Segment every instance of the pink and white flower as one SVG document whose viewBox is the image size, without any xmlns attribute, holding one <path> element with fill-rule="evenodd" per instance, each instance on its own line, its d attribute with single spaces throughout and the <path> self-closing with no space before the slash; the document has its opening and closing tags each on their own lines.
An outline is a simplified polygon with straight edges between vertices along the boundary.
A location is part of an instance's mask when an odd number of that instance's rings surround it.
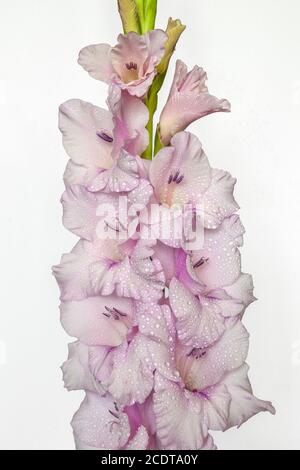
<svg viewBox="0 0 300 470">
<path fill-rule="evenodd" d="M 213 433 L 241 425 L 255 414 L 263 411 L 276 412 L 271 404 L 254 397 L 248 377 L 247 357 L 249 344 L 249 335 L 242 322 L 246 308 L 254 301 L 252 276 L 242 272 L 240 249 L 243 243 L 244 228 L 236 212 L 239 208 L 233 194 L 236 181 L 228 172 L 212 168 L 198 138 L 184 129 L 195 120 L 211 113 L 231 110 L 228 101 L 217 99 L 208 93 L 205 71 L 197 66 L 189 73 L 184 62 L 178 61 L 170 95 L 161 115 L 158 136 L 164 146 L 151 162 L 141 159 L 152 137 L 148 131 L 153 112 L 153 98 L 164 77 L 160 75 L 150 90 L 161 63 L 168 64 L 177 40 L 170 29 L 168 35 L 160 30 L 149 31 L 143 35 L 132 32 L 119 36 L 116 47 L 103 44 L 88 46 L 79 53 L 79 62 L 91 76 L 109 84 L 108 111 L 81 100 L 70 100 L 60 106 L 59 125 L 69 160 L 64 177 L 66 189 L 62 197 L 63 225 L 80 239 L 53 269 L 60 291 L 60 315 L 63 328 L 75 341 L 69 345 L 69 356 L 61 367 L 66 390 L 83 390 L 86 395 L 72 422 L 76 447 L 81 450 L 164 450 L 216 450 Z M 166 40 L 168 51 L 163 62 Z"/>
<path fill-rule="evenodd" d="M 169 97 L 161 115 L 159 127 L 161 140 L 164 145 L 168 145 L 172 137 L 177 133 L 184 130 L 193 122 L 207 115 L 217 112 L 230 112 L 230 103 L 226 100 L 221 100 L 209 94 L 206 84 L 207 76 L 202 68 L 195 66 L 189 73 L 186 65 L 181 60 L 177 60 L 175 74 Z"/>
<path fill-rule="evenodd" d="M 114 48 L 106 44 L 91 45 L 81 50 L 78 61 L 81 66 L 94 78 L 109 84 L 115 84 L 133 96 L 142 97 L 146 94 L 153 81 L 156 74 L 156 68 L 163 57 L 165 51 L 164 46 L 168 38 L 165 32 L 158 30 L 152 30 L 142 36 L 134 32 L 130 32 L 126 35 L 120 34 L 118 38 L 118 43 Z"/>
</svg>

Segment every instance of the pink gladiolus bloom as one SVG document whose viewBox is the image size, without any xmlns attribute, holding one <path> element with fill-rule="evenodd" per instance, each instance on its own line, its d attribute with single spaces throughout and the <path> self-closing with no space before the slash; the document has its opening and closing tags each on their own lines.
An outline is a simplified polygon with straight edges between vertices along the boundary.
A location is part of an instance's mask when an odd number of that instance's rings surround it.
<svg viewBox="0 0 300 470">
<path fill-rule="evenodd" d="M 240 426 L 259 412 L 275 413 L 272 403 L 255 398 L 249 381 L 247 359 L 250 336 L 242 322 L 246 309 L 254 300 L 252 277 L 242 271 L 240 251 L 245 230 L 237 213 L 239 207 L 234 197 L 235 179 L 226 171 L 212 168 L 198 138 L 184 129 L 195 120 L 210 113 L 231 110 L 228 101 L 215 98 L 207 92 L 205 72 L 196 66 L 190 73 L 183 62 L 178 61 L 170 96 L 160 118 L 160 143 L 165 145 L 151 161 L 151 122 L 157 90 L 164 78 L 158 73 L 167 37 L 163 31 L 154 30 L 141 35 L 134 32 L 119 36 L 118 45 L 112 48 L 105 44 L 86 47 L 80 52 L 79 62 L 93 77 L 110 84 L 106 110 L 80 100 L 69 100 L 60 107 L 59 124 L 69 161 L 64 175 L 65 189 L 62 199 L 64 227 L 79 238 L 72 251 L 63 255 L 59 264 L 52 268 L 60 290 L 60 317 L 63 328 L 75 341 L 69 345 L 68 358 L 61 367 L 66 390 L 84 390 L 85 398 L 72 420 L 76 448 L 80 450 L 216 450 L 214 432 Z M 170 31 L 169 51 L 163 62 L 167 66 L 175 44 Z M 131 10 L 138 28 L 143 26 L 135 10 Z M 126 26 L 126 8 L 121 11 Z"/>
<path fill-rule="evenodd" d="M 156 74 L 156 67 L 160 62 L 164 54 L 164 48 L 167 38 L 167 34 L 160 30 L 153 30 L 141 36 L 133 32 L 131 32 L 126 35 L 120 34 L 118 38 L 118 43 L 114 48 L 106 44 L 91 45 L 81 50 L 78 61 L 81 66 L 95 79 L 111 84 L 117 84 L 121 89 L 126 90 L 133 96 L 142 97 L 146 94 L 153 81 Z"/>
<path fill-rule="evenodd" d="M 170 142 L 171 138 L 178 132 L 185 130 L 192 122 L 207 115 L 217 112 L 230 112 L 230 103 L 226 100 L 221 100 L 209 94 L 206 84 L 207 76 L 203 69 L 196 66 L 189 72 L 186 65 L 182 61 L 178 60 L 176 64 L 176 69 L 174 78 L 169 97 L 160 118 L 160 137 L 165 146 Z"/>
</svg>

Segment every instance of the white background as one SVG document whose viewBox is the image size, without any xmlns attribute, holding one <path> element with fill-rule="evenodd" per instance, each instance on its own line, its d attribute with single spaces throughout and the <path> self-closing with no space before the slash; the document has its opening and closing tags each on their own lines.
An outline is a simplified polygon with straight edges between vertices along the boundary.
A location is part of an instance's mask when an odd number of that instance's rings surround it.
<svg viewBox="0 0 300 470">
<path fill-rule="evenodd" d="M 236 196 L 242 208 L 241 216 L 247 231 L 243 253 L 244 271 L 253 273 L 259 301 L 249 308 L 245 321 L 251 336 L 249 361 L 254 390 L 259 397 L 272 400 L 277 409 L 277 415 L 260 414 L 242 427 L 216 436 L 217 445 L 223 449 L 300 449 L 300 289 L 299 282 L 300 256 L 299 239 L 300 167 L 299 118 L 300 96 L 300 1 L 294 0 L 159 0 L 158 27 L 164 27 L 170 15 L 181 18 L 188 26 L 176 54 L 191 66 L 197 63 L 208 71 L 210 90 L 219 97 L 228 98 L 232 104 L 232 114 L 210 116 L 191 127 L 199 136 L 213 165 L 230 171 L 238 180 Z M 57 126 L 57 108 L 61 102 L 74 97 L 105 105 L 106 86 L 90 78 L 76 63 L 78 49 L 91 43 L 108 42 L 114 44 L 121 28 L 114 0 L 0 0 L 0 138 L 1 161 L 0 186 L 1 215 L 0 392 L 0 448 L 5 449 L 73 449 L 73 441 L 69 422 L 82 397 L 81 393 L 67 393 L 63 388 L 59 367 L 66 357 L 68 340 L 59 323 L 58 290 L 49 268 L 59 261 L 61 252 L 69 252 L 76 239 L 62 228 L 59 199 L 63 189 L 62 177 L 66 160 Z"/>
</svg>

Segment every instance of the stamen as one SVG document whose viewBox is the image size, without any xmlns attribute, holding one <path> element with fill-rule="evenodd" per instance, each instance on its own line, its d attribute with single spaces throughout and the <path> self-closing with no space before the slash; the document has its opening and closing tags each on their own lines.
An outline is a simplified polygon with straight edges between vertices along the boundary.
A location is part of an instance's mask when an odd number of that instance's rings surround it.
<svg viewBox="0 0 300 470">
<path fill-rule="evenodd" d="M 126 66 L 127 70 L 137 70 L 137 63 L 131 62 L 130 63 L 126 63 Z"/>
<path fill-rule="evenodd" d="M 196 360 L 201 358 L 205 356 L 207 354 L 207 350 L 200 348 L 193 348 L 189 354 L 187 354 L 187 357 L 192 357 L 196 359 Z"/>
<path fill-rule="evenodd" d="M 176 183 L 179 184 L 184 180 L 184 175 L 182 175 L 177 179 Z"/>
<path fill-rule="evenodd" d="M 106 220 L 105 223 L 106 227 L 118 233 L 120 233 L 120 230 L 117 228 L 113 227 L 110 225 L 109 224 Z"/>
<path fill-rule="evenodd" d="M 113 310 L 114 312 L 122 317 L 127 317 L 127 314 L 124 313 L 114 307 Z"/>
<path fill-rule="evenodd" d="M 111 415 L 117 419 L 119 419 L 119 416 L 117 414 L 110 410 L 108 410 Z"/>
<path fill-rule="evenodd" d="M 113 141 L 113 137 L 112 137 L 105 132 L 97 132 L 96 135 L 103 140 L 109 143 L 112 143 Z"/>
<path fill-rule="evenodd" d="M 110 318 L 110 315 L 108 313 L 102 312 L 102 313 L 105 317 Z"/>
<path fill-rule="evenodd" d="M 169 177 L 168 184 L 170 185 L 173 181 L 173 175 L 172 173 Z"/>
<path fill-rule="evenodd" d="M 177 180 L 180 174 L 180 172 L 178 169 L 177 172 L 176 172 L 174 177 L 173 178 L 173 182 L 177 182 Z"/>
<path fill-rule="evenodd" d="M 206 258 L 206 259 L 202 257 L 198 262 L 193 265 L 193 268 L 196 269 L 200 267 L 209 261 L 209 258 Z"/>
</svg>

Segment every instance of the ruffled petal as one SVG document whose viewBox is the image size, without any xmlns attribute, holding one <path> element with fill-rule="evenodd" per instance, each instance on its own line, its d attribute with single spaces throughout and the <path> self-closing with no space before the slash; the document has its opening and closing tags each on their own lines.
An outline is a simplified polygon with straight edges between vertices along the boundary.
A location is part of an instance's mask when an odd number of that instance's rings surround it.
<svg viewBox="0 0 300 470">
<path fill-rule="evenodd" d="M 241 322 L 235 319 L 227 320 L 226 330 L 220 340 L 209 348 L 190 351 L 187 347 L 182 351 L 178 357 L 178 366 L 186 386 L 191 390 L 203 391 L 208 388 L 220 382 L 226 374 L 240 367 L 245 361 L 248 353 L 249 339 L 249 334 Z"/>
<path fill-rule="evenodd" d="M 145 104 L 139 99 L 120 89 L 118 86 L 111 86 L 109 91 L 108 104 L 110 110 L 113 116 L 114 126 L 113 135 L 114 133 L 113 154 L 116 159 L 123 147 L 126 150 L 132 155 L 141 155 L 147 147 L 149 142 L 149 135 L 146 128 L 149 118 L 149 111 Z"/>
<path fill-rule="evenodd" d="M 115 166 L 111 169 L 102 171 L 94 178 L 90 182 L 88 186 L 89 191 L 96 192 L 103 190 L 110 192 L 114 192 L 118 193 L 131 191 L 137 187 L 139 183 L 138 165 L 136 158 L 124 150 L 122 150 L 119 157 L 116 162 Z"/>
<path fill-rule="evenodd" d="M 93 167 L 110 168 L 113 163 L 112 156 L 113 124 L 111 112 L 95 106 L 90 103 L 75 99 L 66 102 L 60 106 L 59 117 L 59 127 L 63 136 L 63 144 L 66 151 L 74 164 L 81 165 L 87 168 Z"/>
<path fill-rule="evenodd" d="M 186 129 L 190 124 L 200 118 L 216 112 L 226 112 L 230 111 L 230 103 L 226 100 L 221 100 L 209 94 L 205 84 L 207 76 L 203 69 L 196 66 L 189 73 L 186 66 L 182 61 L 177 60 L 175 74 L 169 98 L 164 108 L 160 118 L 160 136 L 163 143 L 167 145 L 175 134 Z"/>
<path fill-rule="evenodd" d="M 68 391 L 79 390 L 83 390 L 101 394 L 105 394 L 105 390 L 101 386 L 92 373 L 89 367 L 89 358 L 91 353 L 91 348 L 78 341 L 73 343 L 69 344 L 69 354 L 67 359 L 62 366 L 64 384 Z M 92 352 L 98 356 L 105 356 L 105 348 L 95 347 Z"/>
<path fill-rule="evenodd" d="M 124 341 L 131 323 L 132 311 L 132 304 L 131 300 L 123 298 L 118 298 L 113 295 L 108 297 L 92 297 L 79 302 L 63 302 L 60 307 L 61 311 L 61 321 L 64 328 L 69 335 L 77 338 L 84 343 L 91 346 L 109 346 L 113 347 L 118 346 Z"/>
<path fill-rule="evenodd" d="M 203 219 L 204 227 L 210 229 L 216 229 L 223 221 L 227 217 L 232 215 L 239 210 L 239 207 L 235 200 L 233 195 L 234 187 L 236 183 L 236 179 L 232 178 L 230 174 L 221 170 L 212 170 L 210 186 L 205 193 L 201 202 L 204 214 Z"/>
<path fill-rule="evenodd" d="M 220 290 L 214 290 L 210 291 L 207 295 L 210 301 L 214 303 L 219 310 L 220 314 L 221 314 L 225 317 L 231 317 L 244 314 L 245 310 L 250 304 L 256 300 L 253 294 L 254 289 L 252 276 L 248 274 L 241 274 L 238 278 L 235 283 L 230 286 L 227 286 Z"/>
<path fill-rule="evenodd" d="M 248 376 L 249 367 L 245 363 L 242 367 L 232 372 L 225 377 L 222 382 L 227 388 L 228 392 L 231 396 L 231 402 L 228 423 L 226 428 L 237 426 L 239 427 L 249 419 L 258 413 L 267 411 L 275 415 L 275 410 L 270 402 L 257 399 L 253 394 L 251 385 Z"/>
<path fill-rule="evenodd" d="M 130 427 L 127 415 L 117 410 L 112 399 L 108 397 L 100 397 L 93 393 L 88 392 L 78 411 L 75 413 L 71 424 L 73 428 L 76 445 L 77 450 L 98 449 L 117 450 L 126 445 L 130 435 Z"/>
<path fill-rule="evenodd" d="M 112 66 L 111 55 L 111 47 L 107 44 L 97 44 L 88 46 L 82 49 L 79 54 L 78 63 L 94 78 L 103 82 L 110 83 L 112 75 L 114 71 Z"/>
<path fill-rule="evenodd" d="M 197 137 L 189 133 L 181 132 L 174 137 L 171 142 L 171 147 L 166 147 L 159 152 L 153 161 L 150 168 L 150 180 L 155 190 L 155 194 L 160 202 L 169 206 L 176 204 L 185 204 L 193 202 L 198 203 L 204 193 L 208 189 L 211 179 L 211 170 L 207 158 Z"/>
<path fill-rule="evenodd" d="M 113 366 L 108 389 L 112 396 L 123 406 L 129 406 L 138 403 L 142 404 L 150 394 L 153 388 L 153 367 L 148 354 L 147 342 L 143 336 L 138 334 L 133 339 L 129 345 L 125 344 L 111 353 L 111 359 Z"/>
<path fill-rule="evenodd" d="M 156 374 L 155 392 L 153 397 L 154 403 L 154 410 L 156 421 L 157 436 L 160 444 L 160 448 L 167 450 L 194 450 L 201 449 L 206 442 L 208 436 L 207 427 L 203 419 L 202 400 L 195 395 L 182 389 L 179 385 Z"/>
<path fill-rule="evenodd" d="M 130 297 L 136 300 L 147 301 L 152 301 L 159 300 L 162 296 L 165 283 L 165 277 L 160 263 L 158 259 L 151 260 L 150 258 L 142 259 L 137 259 L 126 257 L 123 261 L 111 267 L 104 279 L 102 293 L 105 295 L 109 295 L 116 291 L 117 296 Z"/>
<path fill-rule="evenodd" d="M 123 256 L 119 249 L 117 244 L 112 240 L 89 242 L 81 239 L 70 253 L 62 256 L 61 264 L 53 267 L 53 271 L 61 290 L 61 300 L 65 301 L 74 300 L 81 300 L 91 296 L 98 295 L 101 291 L 102 283 L 105 276 L 113 261 L 122 260 Z"/>
<path fill-rule="evenodd" d="M 177 320 L 176 324 L 179 340 L 186 346 L 193 348 L 206 348 L 218 340 L 225 330 L 224 322 L 220 316 L 214 312 L 213 308 L 211 308 L 208 302 L 201 304 L 199 300 L 181 283 L 175 277 L 170 284 L 169 294 L 171 307 Z"/>
<path fill-rule="evenodd" d="M 206 286 L 208 291 L 214 289 L 231 285 L 237 280 L 240 275 L 241 266 L 240 253 L 238 249 L 243 243 L 243 235 L 245 230 L 238 216 L 234 215 L 226 219 L 218 229 L 214 230 L 206 230 L 204 236 L 204 245 L 202 250 L 194 252 L 187 258 L 187 269 L 192 278 L 199 281 Z"/>
</svg>

